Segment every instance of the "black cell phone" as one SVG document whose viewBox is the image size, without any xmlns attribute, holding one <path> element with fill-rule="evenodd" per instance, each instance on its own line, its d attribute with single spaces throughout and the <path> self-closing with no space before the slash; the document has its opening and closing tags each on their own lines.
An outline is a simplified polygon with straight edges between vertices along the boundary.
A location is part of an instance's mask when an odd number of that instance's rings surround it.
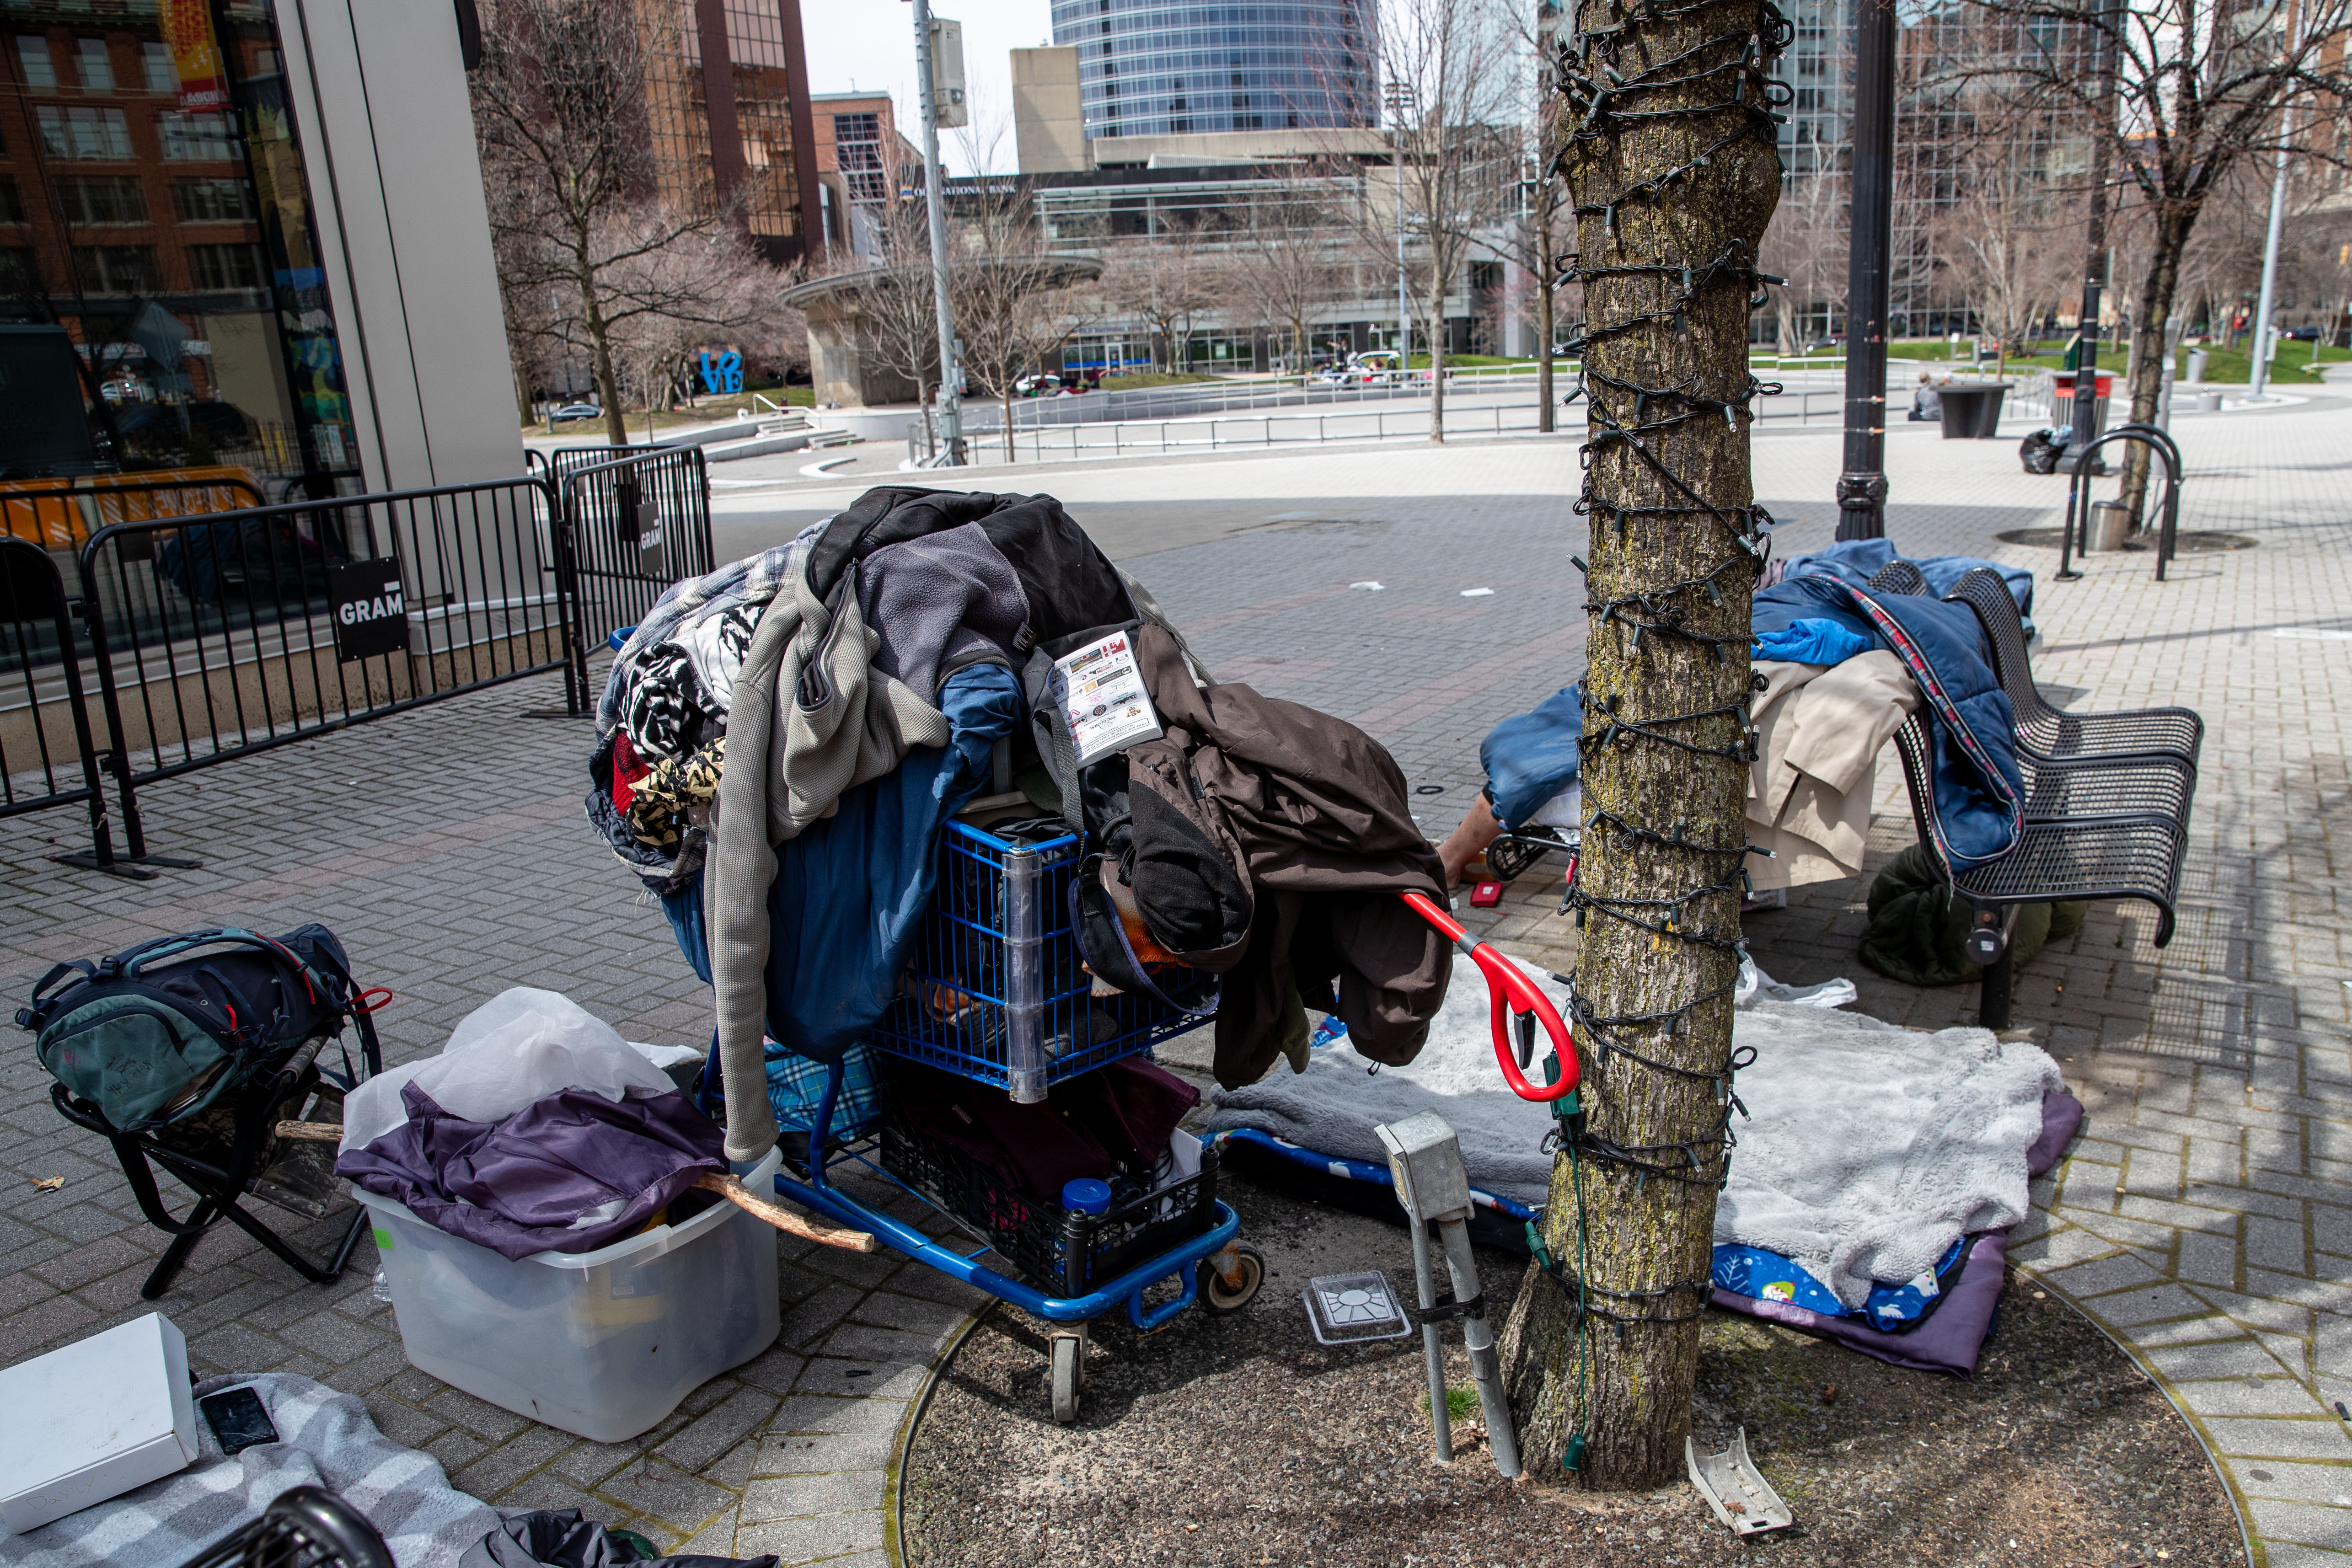
<svg viewBox="0 0 2352 1568">
<path fill-rule="evenodd" d="M 250 1386 L 232 1389 L 206 1396 L 197 1403 L 226 1456 L 235 1456 L 247 1448 L 280 1441 L 278 1434 L 257 1393 Z"/>
</svg>

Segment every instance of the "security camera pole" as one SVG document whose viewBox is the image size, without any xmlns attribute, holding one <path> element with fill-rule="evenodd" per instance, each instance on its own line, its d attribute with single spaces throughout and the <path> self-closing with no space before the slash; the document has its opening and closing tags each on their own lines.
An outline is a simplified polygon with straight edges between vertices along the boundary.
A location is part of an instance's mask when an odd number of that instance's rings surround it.
<svg viewBox="0 0 2352 1568">
<path fill-rule="evenodd" d="M 929 0 L 913 0 L 929 238 L 932 256 L 940 377 L 938 393 L 938 420 L 942 464 L 961 466 L 966 458 L 960 417 L 960 374 L 953 322 L 938 132 L 940 121 L 940 86 Z M 959 105 L 954 122 L 963 123 Z"/>
</svg>

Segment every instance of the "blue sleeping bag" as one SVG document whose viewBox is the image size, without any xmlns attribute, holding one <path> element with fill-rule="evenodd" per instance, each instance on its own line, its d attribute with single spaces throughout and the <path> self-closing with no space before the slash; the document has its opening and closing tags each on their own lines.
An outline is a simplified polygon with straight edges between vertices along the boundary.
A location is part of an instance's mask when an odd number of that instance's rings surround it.
<svg viewBox="0 0 2352 1568">
<path fill-rule="evenodd" d="M 1789 560 L 1784 576 L 1824 575 L 1839 578 L 1858 586 L 1867 586 L 1870 577 L 1899 557 L 1891 540 L 1881 538 L 1841 541 L 1822 550 Z M 1930 594 L 1939 599 L 1950 592 L 1969 570 L 1983 567 L 1999 574 L 2017 603 L 2031 637 L 2034 582 L 2032 571 L 1983 559 L 1949 556 L 1913 560 L 1927 581 Z"/>
<path fill-rule="evenodd" d="M 1497 821 L 1508 831 L 1523 827 L 1536 812 L 1576 780 L 1579 769 L 1582 713 L 1580 684 L 1573 684 L 1553 694 L 1529 711 L 1496 723 L 1480 745 L 1480 760 L 1487 780 L 1486 794 Z"/>
</svg>

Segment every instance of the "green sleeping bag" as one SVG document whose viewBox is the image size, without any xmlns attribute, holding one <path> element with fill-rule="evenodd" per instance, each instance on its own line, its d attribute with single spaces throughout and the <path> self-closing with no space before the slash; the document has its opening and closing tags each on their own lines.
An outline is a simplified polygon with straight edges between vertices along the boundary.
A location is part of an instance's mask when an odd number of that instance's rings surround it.
<svg viewBox="0 0 2352 1568">
<path fill-rule="evenodd" d="M 1943 881 L 1925 846 L 1914 843 L 1895 855 L 1877 875 L 1867 898 L 1868 922 L 1860 944 L 1860 956 L 1871 968 L 1888 977 L 1917 986 L 1944 986 L 1979 980 L 1982 967 L 1967 956 L 1966 941 L 1971 924 L 1971 905 Z M 2014 965 L 2028 963 L 2048 941 L 2071 936 L 2082 928 L 2087 908 L 2086 903 L 2032 904 L 2020 908 L 2011 938 Z"/>
</svg>

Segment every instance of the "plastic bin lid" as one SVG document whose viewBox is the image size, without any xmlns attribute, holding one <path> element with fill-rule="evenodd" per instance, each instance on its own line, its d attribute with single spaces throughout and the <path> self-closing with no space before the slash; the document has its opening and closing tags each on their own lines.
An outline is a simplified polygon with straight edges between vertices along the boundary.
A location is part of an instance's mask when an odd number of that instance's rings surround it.
<svg viewBox="0 0 2352 1568">
<path fill-rule="evenodd" d="M 1107 1182 L 1094 1178 L 1077 1178 L 1066 1183 L 1062 1192 L 1062 1204 L 1066 1210 L 1087 1215 L 1098 1215 L 1107 1212 L 1110 1205 L 1113 1191 Z"/>
</svg>

